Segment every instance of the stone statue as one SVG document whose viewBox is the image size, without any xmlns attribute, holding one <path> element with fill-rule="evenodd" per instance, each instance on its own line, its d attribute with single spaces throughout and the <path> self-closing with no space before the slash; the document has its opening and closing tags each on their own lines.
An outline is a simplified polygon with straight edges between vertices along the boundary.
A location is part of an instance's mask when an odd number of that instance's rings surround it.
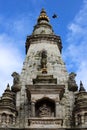
<svg viewBox="0 0 87 130">
<path fill-rule="evenodd" d="M 42 68 L 46 68 L 47 60 L 47 53 L 44 49 L 41 54 L 41 66 Z"/>
<path fill-rule="evenodd" d="M 14 85 L 19 83 L 20 77 L 19 79 L 20 75 L 16 72 L 13 72 L 12 75 L 13 79 L 13 83 Z"/>
<path fill-rule="evenodd" d="M 47 117 L 51 116 L 51 111 L 49 107 L 45 104 L 43 104 L 39 109 L 39 116 L 42 117 Z"/>
<path fill-rule="evenodd" d="M 12 90 L 16 92 L 20 90 L 20 76 L 17 72 L 13 72 L 11 76 L 13 77 L 13 83 Z"/>
<path fill-rule="evenodd" d="M 72 71 L 69 75 L 68 84 L 68 89 L 71 91 L 77 91 L 78 89 L 78 87 L 75 80 L 76 74 L 73 72 Z"/>
<path fill-rule="evenodd" d="M 47 65 L 46 67 L 47 61 L 47 51 L 45 50 L 43 50 L 41 54 L 41 63 L 42 73 L 47 73 Z"/>
<path fill-rule="evenodd" d="M 73 72 L 72 71 L 69 75 L 69 79 L 73 81 L 75 81 L 76 74 Z"/>
</svg>

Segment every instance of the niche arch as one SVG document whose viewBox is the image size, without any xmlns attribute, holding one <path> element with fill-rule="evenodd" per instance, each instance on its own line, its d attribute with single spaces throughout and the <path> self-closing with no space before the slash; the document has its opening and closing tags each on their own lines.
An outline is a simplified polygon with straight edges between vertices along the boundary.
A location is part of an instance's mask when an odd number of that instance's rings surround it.
<svg viewBox="0 0 87 130">
<path fill-rule="evenodd" d="M 38 100 L 35 104 L 35 116 L 38 117 L 55 117 L 55 101 L 49 98 L 45 97 L 43 98 Z"/>
<path fill-rule="evenodd" d="M 7 119 L 7 114 L 6 113 L 2 113 L 1 117 L 1 121 L 2 123 L 6 123 Z"/>
</svg>

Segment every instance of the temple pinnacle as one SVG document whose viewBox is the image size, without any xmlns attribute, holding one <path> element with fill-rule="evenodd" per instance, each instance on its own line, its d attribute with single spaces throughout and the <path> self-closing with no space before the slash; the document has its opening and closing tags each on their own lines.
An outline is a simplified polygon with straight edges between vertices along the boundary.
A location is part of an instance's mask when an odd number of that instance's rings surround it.
<svg viewBox="0 0 87 130">
<path fill-rule="evenodd" d="M 44 9 L 43 7 L 38 18 L 38 22 L 40 22 L 42 20 L 47 20 L 45 21 L 49 22 L 49 19 L 47 15 L 45 10 Z"/>
</svg>

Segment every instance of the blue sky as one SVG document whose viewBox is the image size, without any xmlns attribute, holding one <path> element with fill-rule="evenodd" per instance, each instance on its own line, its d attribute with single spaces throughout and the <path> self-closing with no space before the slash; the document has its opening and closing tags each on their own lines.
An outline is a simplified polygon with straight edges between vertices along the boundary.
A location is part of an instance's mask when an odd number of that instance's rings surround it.
<svg viewBox="0 0 87 130">
<path fill-rule="evenodd" d="M 85 88 L 87 89 L 87 52 L 87 22 L 87 0 L 7 0 L 9 1 L 4 0 L 0 0 L 0 95 L 2 94 L 8 83 L 10 83 L 11 86 L 12 84 L 12 78 L 11 76 L 12 72 L 16 71 L 20 73 L 23 65 L 23 63 L 25 56 L 25 46 L 26 36 L 31 34 L 33 29 L 33 27 L 36 23 L 39 15 L 42 8 L 45 8 L 46 12 L 50 19 L 50 22 L 53 27 L 55 34 L 60 35 L 62 40 L 63 47 L 63 51 L 62 55 L 67 67 L 68 72 L 72 72 L 73 71 L 77 73 L 77 77 L 76 78 L 78 85 L 80 80 L 82 80 Z M 52 19 L 52 17 L 53 13 L 59 14 L 57 19 Z"/>
</svg>

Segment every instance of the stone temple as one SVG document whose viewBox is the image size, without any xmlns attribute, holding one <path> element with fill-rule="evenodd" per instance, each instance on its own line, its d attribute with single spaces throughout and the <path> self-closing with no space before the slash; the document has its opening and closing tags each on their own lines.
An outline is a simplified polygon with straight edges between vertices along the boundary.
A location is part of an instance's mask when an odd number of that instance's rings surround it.
<svg viewBox="0 0 87 130">
<path fill-rule="evenodd" d="M 61 130 L 72 130 L 81 130 L 85 129 L 87 130 L 87 93 L 84 87 L 82 82 L 80 80 L 80 84 L 79 89 L 76 83 L 75 78 L 76 74 L 74 72 L 68 73 L 66 69 L 66 67 L 61 55 L 62 53 L 62 46 L 61 37 L 56 35 L 55 34 L 49 22 L 49 19 L 44 9 L 42 9 L 33 30 L 32 34 L 26 38 L 26 57 L 24 61 L 22 70 L 20 74 L 19 75 L 16 71 L 12 73 L 13 80 L 13 84 L 10 88 L 9 84 L 8 84 L 6 89 L 0 98 L 0 129 L 3 130 Z"/>
</svg>

